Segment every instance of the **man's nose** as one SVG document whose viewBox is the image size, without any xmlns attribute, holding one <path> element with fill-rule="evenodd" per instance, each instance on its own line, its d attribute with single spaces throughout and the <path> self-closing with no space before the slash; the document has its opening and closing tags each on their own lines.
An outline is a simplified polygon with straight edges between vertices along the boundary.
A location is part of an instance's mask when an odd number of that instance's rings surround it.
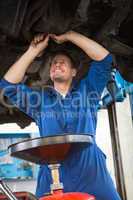
<svg viewBox="0 0 133 200">
<path fill-rule="evenodd" d="M 55 66 L 57 67 L 55 68 L 60 68 L 61 67 L 61 63 L 60 62 L 56 62 Z"/>
</svg>

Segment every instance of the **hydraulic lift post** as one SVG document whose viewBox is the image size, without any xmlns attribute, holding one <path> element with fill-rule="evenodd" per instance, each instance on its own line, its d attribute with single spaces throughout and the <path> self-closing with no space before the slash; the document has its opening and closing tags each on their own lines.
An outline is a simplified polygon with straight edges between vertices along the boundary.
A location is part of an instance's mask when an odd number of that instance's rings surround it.
<svg viewBox="0 0 133 200">
<path fill-rule="evenodd" d="M 119 136 L 117 120 L 116 109 L 116 104 L 114 102 L 107 106 L 107 107 L 109 119 L 110 128 L 111 140 L 112 146 L 113 158 L 114 164 L 115 174 L 117 189 L 122 199 L 123 200 L 128 200 L 127 197 L 125 183 L 123 167 L 121 151 Z"/>
</svg>

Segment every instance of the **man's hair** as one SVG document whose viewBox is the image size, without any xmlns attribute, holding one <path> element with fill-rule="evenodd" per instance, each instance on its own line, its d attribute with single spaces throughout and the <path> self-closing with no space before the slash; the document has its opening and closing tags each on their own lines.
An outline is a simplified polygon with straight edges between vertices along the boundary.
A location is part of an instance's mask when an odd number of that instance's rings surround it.
<svg viewBox="0 0 133 200">
<path fill-rule="evenodd" d="M 70 60 L 72 65 L 72 68 L 76 68 L 74 69 L 78 70 L 80 64 L 78 59 L 74 57 L 71 53 L 65 50 L 61 50 L 54 52 L 52 55 L 52 59 L 51 59 L 52 61 L 55 57 L 55 56 L 59 55 L 63 55 L 67 56 Z"/>
</svg>

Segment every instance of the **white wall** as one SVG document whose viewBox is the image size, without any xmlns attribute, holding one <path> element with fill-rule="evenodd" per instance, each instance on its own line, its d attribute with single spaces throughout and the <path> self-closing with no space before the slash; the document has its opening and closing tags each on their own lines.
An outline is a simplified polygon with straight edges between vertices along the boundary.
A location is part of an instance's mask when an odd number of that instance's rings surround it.
<svg viewBox="0 0 133 200">
<path fill-rule="evenodd" d="M 124 102 L 122 103 L 117 103 L 117 107 L 116 105 L 117 111 L 118 127 L 120 138 L 120 142 L 122 149 L 121 147 L 123 165 L 124 167 L 124 174 L 126 185 L 127 196 L 128 200 L 132 200 L 133 198 L 133 123 L 131 118 L 131 114 L 129 102 L 129 98 L 126 98 Z"/>
<path fill-rule="evenodd" d="M 96 135 L 96 140 L 98 145 L 106 155 L 107 157 L 106 161 L 109 172 L 114 182 L 115 182 L 114 173 L 113 158 L 112 154 L 112 150 L 110 136 L 110 129 L 109 125 L 108 114 L 107 110 L 100 110 L 98 113 L 98 121 Z"/>
</svg>

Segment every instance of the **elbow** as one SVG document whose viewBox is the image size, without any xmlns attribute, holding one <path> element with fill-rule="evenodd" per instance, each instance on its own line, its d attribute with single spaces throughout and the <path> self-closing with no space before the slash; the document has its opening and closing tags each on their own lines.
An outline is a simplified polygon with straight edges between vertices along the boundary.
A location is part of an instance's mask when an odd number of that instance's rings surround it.
<svg viewBox="0 0 133 200">
<path fill-rule="evenodd" d="M 98 53 L 96 54 L 94 60 L 99 61 L 101 61 L 105 59 L 110 53 L 107 49 L 104 49 L 102 50 Z"/>
</svg>

